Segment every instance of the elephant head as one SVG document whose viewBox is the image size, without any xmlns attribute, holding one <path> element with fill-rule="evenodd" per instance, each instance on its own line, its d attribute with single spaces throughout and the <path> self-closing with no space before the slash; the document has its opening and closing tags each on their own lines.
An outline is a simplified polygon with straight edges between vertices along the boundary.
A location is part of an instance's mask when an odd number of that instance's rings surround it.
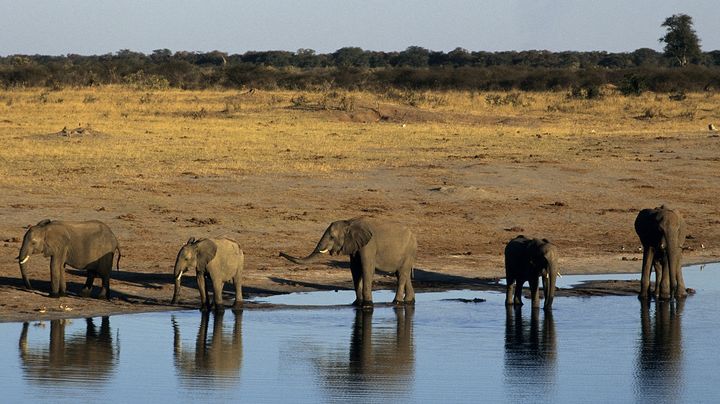
<svg viewBox="0 0 720 404">
<path fill-rule="evenodd" d="M 174 270 L 175 287 L 172 300 L 172 304 L 176 304 L 180 296 L 181 280 L 182 276 L 187 272 L 194 269 L 198 273 L 203 273 L 207 265 L 215 256 L 217 249 L 216 245 L 207 239 L 203 239 L 197 240 L 192 236 L 180 250 L 176 259 Z"/>
<path fill-rule="evenodd" d="M 351 219 L 332 222 L 327 228 L 311 254 L 303 258 L 297 258 L 282 252 L 279 255 L 297 264 L 307 264 L 312 262 L 324 254 L 337 255 L 341 254 L 346 255 L 351 255 L 357 252 L 371 240 L 373 234 L 365 221 L 358 219 Z"/>
<path fill-rule="evenodd" d="M 49 219 L 45 219 L 32 226 L 29 227 L 24 236 L 19 255 L 18 260 L 23 280 L 27 289 L 32 289 L 30 281 L 26 273 L 26 265 L 31 255 L 42 252 L 45 257 L 49 257 L 54 256 L 60 253 L 62 249 L 67 247 L 68 241 L 68 235 L 60 228 L 54 228 L 49 225 L 53 222 Z"/>
<path fill-rule="evenodd" d="M 528 248 L 531 266 L 539 271 L 538 275 L 542 278 L 543 292 L 545 298 L 544 307 L 549 309 L 553 302 L 555 291 L 556 280 L 558 273 L 558 260 L 557 247 L 546 239 L 533 239 Z"/>
</svg>

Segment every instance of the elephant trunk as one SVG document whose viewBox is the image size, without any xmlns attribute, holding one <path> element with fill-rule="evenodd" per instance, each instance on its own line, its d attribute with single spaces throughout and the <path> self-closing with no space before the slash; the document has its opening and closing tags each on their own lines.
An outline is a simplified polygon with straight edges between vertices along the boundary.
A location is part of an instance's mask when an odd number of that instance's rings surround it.
<svg viewBox="0 0 720 404">
<path fill-rule="evenodd" d="M 176 266 L 174 273 L 174 291 L 171 303 L 172 304 L 174 305 L 178 303 L 180 297 L 181 287 L 182 270 Z"/>
<path fill-rule="evenodd" d="M 299 264 L 308 264 L 314 262 L 318 259 L 324 254 L 327 254 L 330 250 L 329 241 L 330 237 L 327 230 L 316 246 L 312 253 L 307 256 L 303 258 L 297 258 L 283 252 L 280 252 L 280 256 L 285 258 L 294 263 Z"/>
<path fill-rule="evenodd" d="M 280 256 L 281 256 L 296 264 L 308 264 L 316 261 L 322 254 L 322 253 L 318 251 L 314 251 L 309 255 L 303 258 L 294 257 L 283 252 L 280 252 Z"/>
<path fill-rule="evenodd" d="M 180 297 L 180 287 L 181 289 L 180 280 L 176 278 L 175 283 L 174 291 L 171 303 L 173 305 L 177 304 Z"/>
<path fill-rule="evenodd" d="M 545 309 L 550 309 L 552 305 L 554 297 L 556 281 L 558 270 L 556 263 L 552 262 L 548 268 L 548 273 L 547 280 L 544 280 L 543 285 L 544 291 L 543 289 L 545 299 L 544 306 Z"/>
<path fill-rule="evenodd" d="M 24 242 L 21 248 L 20 253 L 18 257 L 18 261 L 20 269 L 24 284 L 26 289 L 31 290 L 32 288 L 29 278 L 27 275 L 26 268 L 27 261 L 29 260 L 30 256 L 28 248 Z"/>
</svg>

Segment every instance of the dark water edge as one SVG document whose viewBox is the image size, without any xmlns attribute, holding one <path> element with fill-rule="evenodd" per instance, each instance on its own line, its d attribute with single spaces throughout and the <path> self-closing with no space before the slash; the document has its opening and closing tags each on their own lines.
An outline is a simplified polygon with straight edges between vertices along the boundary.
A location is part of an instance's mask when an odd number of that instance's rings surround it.
<svg viewBox="0 0 720 404">
<path fill-rule="evenodd" d="M 462 291 L 418 294 L 417 306 L 397 309 L 383 304 L 368 312 L 345 306 L 350 301 L 344 292 L 320 292 L 262 299 L 276 304 L 329 304 L 342 306 L 303 310 L 248 310 L 236 315 L 229 311 L 221 317 L 205 316 L 194 310 L 37 322 L 0 324 L 0 333 L 6 343 L 0 346 L 0 377 L 3 387 L 3 402 L 83 402 L 105 400 L 112 402 L 228 402 L 337 402 L 509 402 L 550 400 L 554 402 L 716 402 L 720 394 L 720 344 L 716 344 L 720 287 L 720 264 L 684 269 L 686 283 L 698 293 L 680 302 L 641 302 L 634 296 L 557 297 L 552 311 L 532 310 L 527 302 L 520 310 L 506 309 L 502 292 Z M 638 275 L 563 276 L 561 288 L 589 279 L 637 279 Z M 378 291 L 374 299 L 379 302 L 393 299 L 390 292 Z M 449 299 L 483 299 L 487 301 L 470 303 Z"/>
</svg>

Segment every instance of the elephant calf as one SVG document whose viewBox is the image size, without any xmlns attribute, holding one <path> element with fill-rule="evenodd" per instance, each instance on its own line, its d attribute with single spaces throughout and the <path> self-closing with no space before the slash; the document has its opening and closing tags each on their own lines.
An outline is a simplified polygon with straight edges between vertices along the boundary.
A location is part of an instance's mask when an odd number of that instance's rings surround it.
<svg viewBox="0 0 720 404">
<path fill-rule="evenodd" d="M 528 238 L 521 235 L 509 241 L 505 249 L 506 291 L 506 305 L 522 305 L 522 288 L 525 281 L 529 282 L 532 300 L 532 308 L 540 307 L 538 291 L 539 283 L 537 278 L 542 277 L 543 289 L 545 299 L 544 308 L 549 310 L 552 306 L 555 290 L 556 278 L 558 274 L 558 258 L 557 247 L 546 239 Z"/>
<path fill-rule="evenodd" d="M 26 273 L 26 264 L 32 254 L 42 252 L 45 257 L 50 257 L 51 281 L 50 297 L 58 297 L 66 295 L 65 265 L 87 271 L 87 280 L 81 296 L 89 296 L 95 278 L 98 274 L 102 279 L 102 287 L 99 298 L 109 298 L 109 280 L 115 253 L 117 250 L 119 267 L 120 253 L 118 240 L 107 225 L 99 221 L 86 221 L 82 222 L 66 221 L 53 221 L 46 218 L 28 229 L 24 236 L 18 259 L 22 277 L 27 289 L 32 289 L 29 278 Z"/>
<path fill-rule="evenodd" d="M 244 264 L 244 255 L 237 242 L 224 238 L 208 238 L 200 239 L 190 238 L 184 246 L 180 249 L 174 266 L 175 286 L 172 303 L 176 304 L 180 296 L 181 280 L 182 276 L 191 269 L 195 269 L 200 298 L 200 311 L 206 311 L 212 308 L 206 290 L 205 277 L 209 276 L 212 282 L 215 308 L 215 312 L 223 312 L 224 308 L 222 295 L 225 282 L 231 281 L 234 283 L 236 296 L 234 306 L 235 310 L 241 308 L 243 303 L 242 290 L 242 275 Z"/>
<path fill-rule="evenodd" d="M 686 235 L 685 223 L 679 212 L 669 209 L 665 205 L 652 209 L 644 209 L 640 211 L 635 221 L 634 226 L 643 246 L 643 259 L 642 268 L 640 298 L 644 299 L 648 297 L 651 271 L 651 266 L 655 266 L 656 274 L 654 294 L 656 298 L 665 299 L 685 297 L 687 294 L 681 268 L 681 254 Z"/>
</svg>

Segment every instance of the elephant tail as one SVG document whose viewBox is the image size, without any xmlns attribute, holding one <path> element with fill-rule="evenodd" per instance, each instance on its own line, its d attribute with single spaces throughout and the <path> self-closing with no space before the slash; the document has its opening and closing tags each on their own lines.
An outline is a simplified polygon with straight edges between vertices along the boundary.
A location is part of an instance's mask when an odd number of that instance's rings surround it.
<svg viewBox="0 0 720 404">
<path fill-rule="evenodd" d="M 116 249 L 117 253 L 118 253 L 116 266 L 116 270 L 119 271 L 120 271 L 119 264 L 121 256 L 121 251 L 119 246 L 117 246 Z"/>
</svg>

